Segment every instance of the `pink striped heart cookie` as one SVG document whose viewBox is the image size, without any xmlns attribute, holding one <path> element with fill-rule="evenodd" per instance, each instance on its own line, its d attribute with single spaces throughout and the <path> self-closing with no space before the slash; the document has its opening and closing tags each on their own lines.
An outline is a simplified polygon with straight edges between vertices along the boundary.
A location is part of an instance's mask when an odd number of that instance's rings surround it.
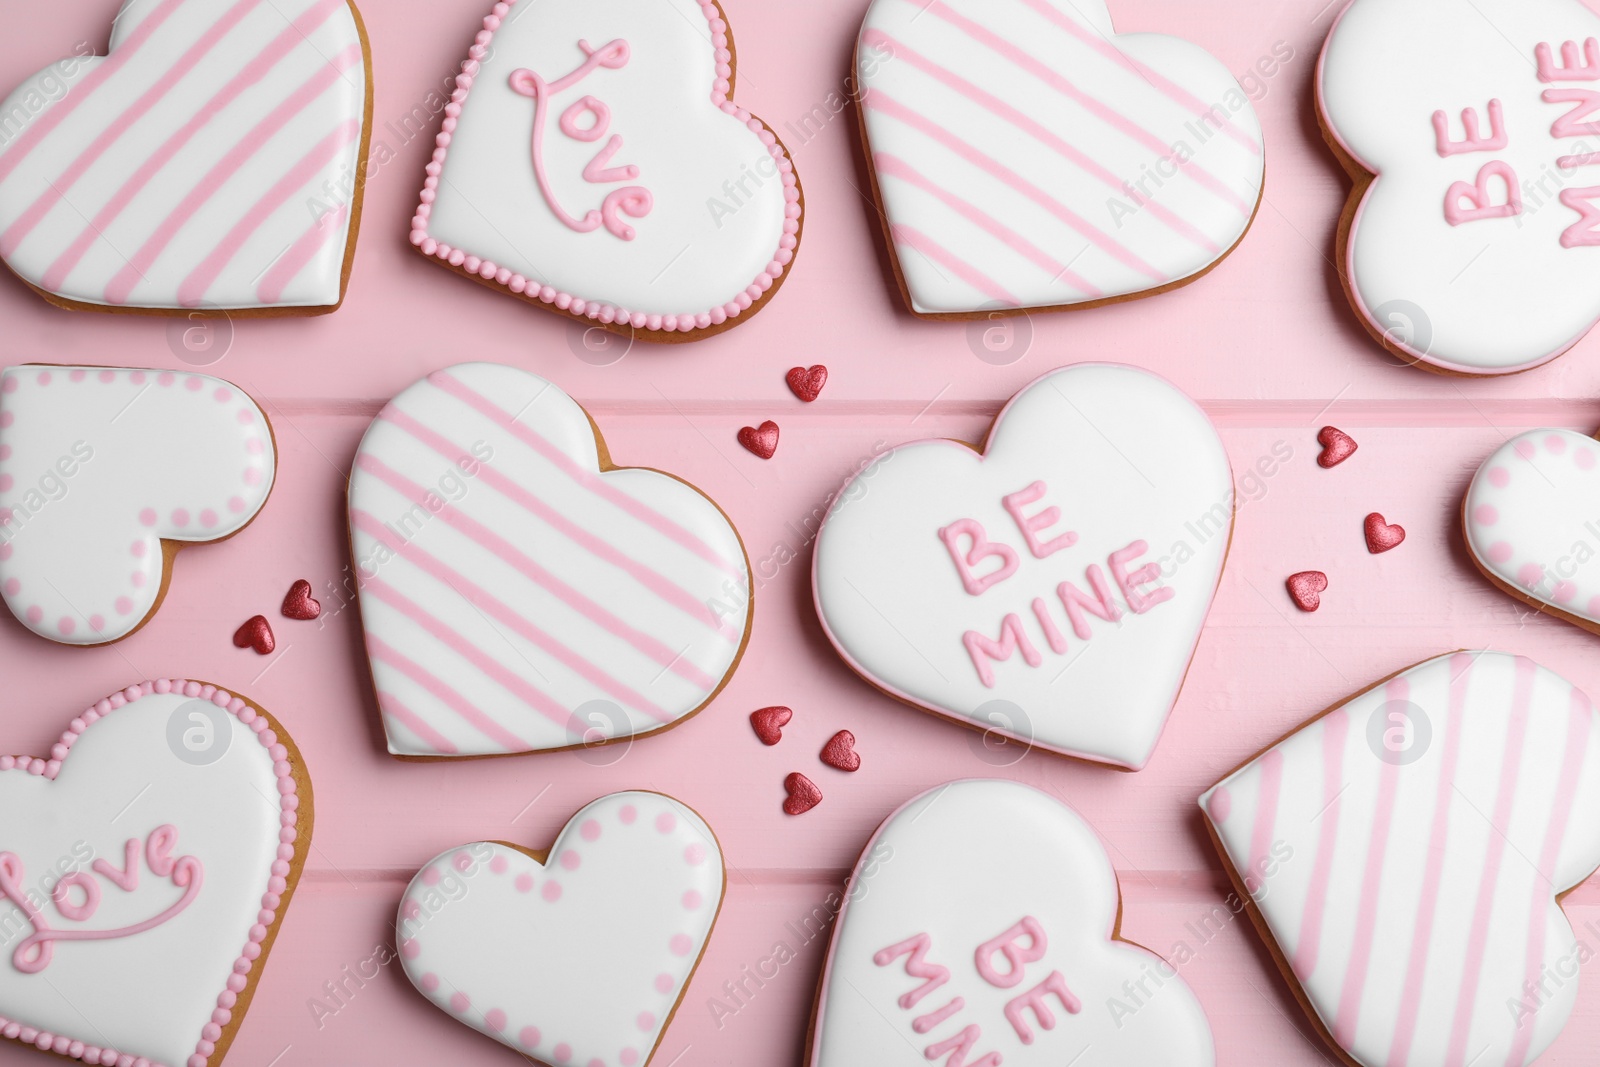
<svg viewBox="0 0 1600 1067">
<path fill-rule="evenodd" d="M 340 304 L 354 251 L 369 132 L 370 81 L 364 31 L 351 0 L 123 0 L 106 56 L 68 57 L 33 75 L 0 104 L 0 259 L 50 302 L 72 309 L 177 312 L 195 308 L 278 314 L 329 312 Z"/>
<path fill-rule="evenodd" d="M 574 815 L 548 851 L 534 852 L 502 842 L 479 842 L 449 850 L 428 863 L 411 882 L 400 903 L 396 932 L 400 958 L 408 978 L 430 1001 L 456 1019 L 540 1063 L 619 1067 L 648 1066 L 701 958 L 720 909 L 726 883 L 722 852 L 713 832 L 692 808 L 654 792 L 623 792 L 600 798 Z"/>
<path fill-rule="evenodd" d="M 902 295 L 917 315 L 959 317 L 1024 309 L 1091 306 L 1174 289 L 1208 272 L 1242 240 L 1260 200 L 1264 169 L 1261 127 L 1244 89 L 1214 57 L 1184 40 L 1155 34 L 1115 35 L 1105 0 L 873 0 L 856 49 L 865 139 Z M 1263 62 L 1275 70 L 1294 53 L 1281 43 Z"/>
<path fill-rule="evenodd" d="M 1286 976 L 1297 982 L 1317 1028 L 1347 1061 L 1365 1067 L 1459 1067 L 1467 1063 L 1523 1066 L 1536 1060 L 1561 1032 L 1577 1000 L 1579 964 L 1590 958 L 1559 906 L 1563 896 L 1600 866 L 1600 719 L 1588 697 L 1563 678 L 1527 659 L 1492 651 L 1440 656 L 1391 677 L 1304 726 L 1222 781 L 1199 799 L 1208 826 Z"/>
<path fill-rule="evenodd" d="M 465 364 L 432 374 L 388 403 L 360 444 L 349 486 L 349 520 L 366 642 L 391 754 L 405 758 L 493 755 L 583 747 L 643 736 L 678 724 L 704 707 L 732 675 L 749 633 L 751 589 L 747 558 L 736 530 L 713 501 L 672 475 L 646 469 L 614 467 L 600 436 L 582 408 L 552 383 L 526 372 L 494 364 Z"/>
</svg>

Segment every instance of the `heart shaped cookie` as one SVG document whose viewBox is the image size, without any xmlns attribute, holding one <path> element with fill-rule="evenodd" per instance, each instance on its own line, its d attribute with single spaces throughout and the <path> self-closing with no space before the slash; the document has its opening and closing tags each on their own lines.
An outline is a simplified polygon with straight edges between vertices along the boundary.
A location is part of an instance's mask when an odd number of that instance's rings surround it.
<svg viewBox="0 0 1600 1067">
<path fill-rule="evenodd" d="M 819 614 L 830 639 L 849 665 L 877 687 L 915 706 L 1046 750 L 1138 769 L 1148 760 L 1179 691 L 1224 564 L 1234 517 L 1229 461 L 1215 430 L 1196 404 L 1163 379 L 1135 368 L 1109 364 L 1083 364 L 1050 373 L 1023 390 L 1001 411 L 982 453 L 959 441 L 925 441 L 896 448 L 870 464 L 839 495 L 818 536 L 812 581 Z"/>
<path fill-rule="evenodd" d="M 1600 442 L 1568 429 L 1543 429 L 1526 432 L 1505 443 L 1481 465 L 1469 488 L 1463 509 L 1466 543 L 1478 568 L 1505 592 L 1593 631 L 1600 632 L 1600 516 Z"/>
<path fill-rule="evenodd" d="M 535 853 L 501 842 L 478 842 L 444 852 L 424 867 L 405 890 L 397 920 L 397 943 L 406 975 L 429 1000 L 455 1018 L 540 1063 L 648 1065 L 702 955 L 721 906 L 725 883 L 721 850 L 712 831 L 694 811 L 670 797 L 651 792 L 623 792 L 595 800 L 571 819 L 548 852 Z"/>
<path fill-rule="evenodd" d="M 779 289 L 801 238 L 801 194 L 792 162 L 771 128 L 732 101 L 735 61 L 730 29 L 716 0 L 567 0 L 560 5 L 504 0 L 484 19 L 451 99 L 412 226 L 411 241 L 420 251 L 459 273 L 587 322 L 656 341 L 694 341 L 748 320 Z"/>
<path fill-rule="evenodd" d="M 838 918 L 818 997 L 808 1067 L 925 1067 L 929 1061 L 990 1067 L 1123 1067 L 1136 1064 L 1169 1067 L 1209 1067 L 1216 1062 L 1210 1028 L 1200 1004 L 1172 964 L 1119 936 L 1120 896 L 1113 868 L 1095 832 L 1070 807 L 1028 786 L 995 780 L 967 780 L 940 786 L 908 802 L 882 825 L 862 853 Z"/>
<path fill-rule="evenodd" d="M 65 58 L 26 81 L 0 107 L 0 259 L 52 303 L 75 309 L 165 311 L 205 308 L 280 313 L 332 311 L 340 303 L 353 256 L 369 132 L 370 80 L 362 25 L 349 0 L 126 0 L 113 25 L 109 55 Z"/>
<path fill-rule="evenodd" d="M 1243 238 L 1259 202 L 1265 168 L 1260 125 L 1247 96 L 1225 66 L 1194 44 L 1157 34 L 1116 35 L 1104 0 L 873 0 L 860 35 L 857 58 L 866 144 L 902 293 L 916 314 L 961 316 L 1014 309 L 1094 305 L 1165 291 L 1195 280 L 1216 265 Z"/>
<path fill-rule="evenodd" d="M 526 372 L 494 364 L 465 364 L 432 374 L 396 397 L 378 415 L 360 445 L 349 487 L 349 514 L 366 643 L 391 753 L 405 758 L 492 755 L 579 747 L 648 734 L 678 724 L 708 703 L 732 674 L 749 633 L 751 592 L 748 563 L 738 534 L 714 502 L 673 476 L 641 468 L 616 468 L 584 410 L 552 383 Z"/>
<path fill-rule="evenodd" d="M 1483 651 L 1437 657 L 1378 684 L 1302 727 L 1208 791 L 1200 800 L 1207 824 L 1284 973 L 1298 986 L 1324 1039 L 1360 1067 L 1532 1063 L 1560 1033 L 1578 996 L 1578 961 L 1589 957 L 1559 907 L 1560 898 L 1600 866 L 1600 720 L 1589 698 L 1564 679 L 1524 658 Z"/>
<path fill-rule="evenodd" d="M 1318 105 L 1324 131 L 1355 183 L 1343 216 L 1338 247 L 1341 281 L 1362 323 L 1385 348 L 1423 369 L 1458 375 L 1500 375 L 1539 366 L 1569 350 L 1600 318 L 1600 294 L 1588 281 L 1600 263 L 1600 190 L 1591 117 L 1600 56 L 1585 43 L 1600 37 L 1600 17 L 1576 0 L 1352 0 L 1334 22 L 1318 68 Z"/>
<path fill-rule="evenodd" d="M 173 556 L 184 545 L 210 543 L 233 536 L 251 522 L 264 505 L 275 481 L 276 457 L 272 431 L 260 407 L 237 386 L 209 376 L 167 371 L 25 365 L 0 371 L 0 592 L 14 615 L 36 634 L 70 645 L 99 645 L 125 638 L 152 618 L 167 588 Z"/>
<path fill-rule="evenodd" d="M 47 758 L 0 756 L 0 894 L 6 899 L 8 940 L 0 959 L 0 1036 L 94 1065 L 182 1064 L 197 1067 L 220 1065 L 242 1022 L 309 850 L 313 816 L 310 783 L 293 742 L 263 711 L 243 699 L 200 682 L 163 680 L 129 687 L 78 713 Z"/>
</svg>

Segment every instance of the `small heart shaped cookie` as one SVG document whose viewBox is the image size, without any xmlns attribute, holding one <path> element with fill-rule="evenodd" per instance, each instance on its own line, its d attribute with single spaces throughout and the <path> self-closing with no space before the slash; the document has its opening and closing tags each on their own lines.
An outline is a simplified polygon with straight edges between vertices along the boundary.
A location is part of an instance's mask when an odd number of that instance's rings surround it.
<svg viewBox="0 0 1600 1067">
<path fill-rule="evenodd" d="M 744 427 L 736 434 L 740 444 L 748 451 L 764 460 L 771 459 L 776 452 L 780 435 L 780 429 L 777 423 L 769 420 L 764 422 L 758 427 Z"/>
<path fill-rule="evenodd" d="M 806 813 L 818 805 L 824 799 L 821 790 L 804 774 L 794 771 L 785 778 L 784 785 L 787 797 L 783 803 L 783 811 L 793 817 Z"/>
<path fill-rule="evenodd" d="M 282 604 L 281 612 L 285 617 L 299 621 L 314 621 L 321 615 L 321 605 L 312 595 L 312 587 L 309 581 L 302 579 L 293 583 Z"/>
<path fill-rule="evenodd" d="M 763 744 L 775 747 L 782 739 L 782 727 L 788 724 L 794 715 L 792 709 L 782 706 L 771 706 L 751 713 L 750 720 L 754 731 Z"/>
<path fill-rule="evenodd" d="M 786 374 L 786 381 L 790 389 L 797 398 L 807 403 L 815 402 L 828 380 L 828 368 L 822 364 L 809 367 L 794 367 Z"/>
<path fill-rule="evenodd" d="M 1308 613 L 1317 611 L 1321 605 L 1320 595 L 1328 589 L 1328 577 L 1321 571 L 1306 571 L 1291 575 L 1286 581 L 1286 587 L 1291 598 L 1299 609 Z"/>
<path fill-rule="evenodd" d="M 856 739 L 852 732 L 842 729 L 826 743 L 820 753 L 821 762 L 836 769 L 847 772 L 855 772 L 861 767 L 861 757 L 854 749 Z"/>
</svg>

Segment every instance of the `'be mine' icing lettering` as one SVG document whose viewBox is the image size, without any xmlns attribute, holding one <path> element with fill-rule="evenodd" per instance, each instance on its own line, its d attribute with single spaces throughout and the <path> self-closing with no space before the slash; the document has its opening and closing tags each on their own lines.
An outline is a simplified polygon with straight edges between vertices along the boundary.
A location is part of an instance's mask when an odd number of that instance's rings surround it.
<svg viewBox="0 0 1600 1067">
<path fill-rule="evenodd" d="M 1000 415 L 983 454 L 947 440 L 904 445 L 875 460 L 840 494 L 819 535 L 812 579 L 820 617 L 836 649 L 867 680 L 916 706 L 1054 751 L 1136 768 L 1147 761 L 1174 701 L 1220 574 L 1232 526 L 1233 492 L 1228 460 L 1214 429 L 1194 403 L 1162 379 L 1131 367 L 1088 363 L 1051 373 L 1023 390 Z"/>
</svg>

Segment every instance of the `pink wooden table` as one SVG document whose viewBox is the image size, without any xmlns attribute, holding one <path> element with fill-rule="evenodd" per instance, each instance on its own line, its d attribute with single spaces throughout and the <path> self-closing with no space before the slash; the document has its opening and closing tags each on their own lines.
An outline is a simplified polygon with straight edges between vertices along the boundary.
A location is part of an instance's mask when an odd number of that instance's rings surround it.
<svg viewBox="0 0 1600 1067">
<path fill-rule="evenodd" d="M 913 321 L 890 295 L 850 111 L 798 133 L 800 120 L 842 89 L 863 0 L 729 0 L 740 56 L 739 100 L 781 130 L 804 178 L 808 211 L 803 252 L 780 297 L 751 324 L 698 345 L 637 348 L 606 367 L 566 322 L 451 276 L 412 252 L 406 232 L 433 134 L 402 123 L 455 69 L 487 5 L 485 0 L 366 0 L 377 90 L 374 133 L 395 155 L 372 179 L 347 304 L 327 319 L 240 322 L 214 372 L 251 390 L 273 419 L 282 456 L 279 486 L 260 520 L 227 546 L 184 554 L 161 615 L 129 642 L 89 652 L 51 646 L 0 618 L 1 751 L 44 751 L 72 711 L 135 680 L 171 675 L 205 678 L 254 697 L 292 729 L 314 776 L 318 815 L 311 860 L 229 1064 L 512 1064 L 517 1054 L 461 1028 L 423 1000 L 392 965 L 361 986 L 346 979 L 389 942 L 398 895 L 417 865 L 449 845 L 490 837 L 544 847 L 573 810 L 621 787 L 663 790 L 698 808 L 718 831 L 729 861 L 729 895 L 707 955 L 663 1043 L 657 1067 L 797 1066 L 826 938 L 805 941 L 806 921 L 841 884 L 872 827 L 912 794 L 955 777 L 1003 774 L 1054 792 L 1076 806 L 1108 840 L 1124 891 L 1124 934 L 1164 953 L 1182 939 L 1196 956 L 1183 971 L 1209 1012 L 1223 1065 L 1331 1063 L 1247 923 L 1202 924 L 1228 888 L 1201 830 L 1193 798 L 1223 772 L 1306 717 L 1381 676 L 1446 649 L 1492 647 L 1532 656 L 1600 696 L 1598 639 L 1528 612 L 1480 579 L 1466 556 L 1455 515 L 1472 470 L 1505 437 L 1544 424 L 1595 430 L 1600 415 L 1600 334 L 1544 370 L 1496 383 L 1448 380 L 1399 366 L 1368 340 L 1344 304 L 1331 262 L 1333 233 L 1348 185 L 1320 138 L 1310 103 L 1313 62 L 1337 5 L 1320 0 L 1116 0 L 1119 28 L 1183 34 L 1243 73 L 1283 40 L 1296 56 L 1260 90 L 1268 148 L 1267 198 L 1244 246 L 1202 283 L 1158 299 L 1018 323 L 1009 365 L 980 359 L 976 328 Z M 810 540 L 826 496 L 876 445 L 932 436 L 979 437 L 1005 398 L 1048 368 L 1084 359 L 1121 360 L 1158 370 L 1199 400 L 1217 423 L 1240 476 L 1285 441 L 1294 459 L 1242 489 L 1233 553 L 1181 701 L 1149 769 L 1133 776 L 1042 756 L 987 761 L 973 734 L 893 703 L 851 675 L 825 642 L 809 597 Z M 386 398 L 427 372 L 467 358 L 504 361 L 553 378 L 600 421 L 617 462 L 667 468 L 698 484 L 733 515 L 761 577 L 753 636 L 739 672 L 716 702 L 689 725 L 630 748 L 453 765 L 402 765 L 385 754 L 354 615 L 325 590 L 348 576 L 342 494 L 357 439 Z M 167 321 L 57 312 L 8 276 L 0 280 L 0 359 L 184 368 Z M 85 40 L 102 52 L 118 0 L 10 1 L 0 45 L 0 84 L 9 85 Z M 323 594 L 325 626 L 282 622 L 277 656 L 262 659 L 229 643 L 239 621 L 275 609 L 290 581 L 304 576 Z M 1600 1034 L 1600 975 L 1585 974 L 1576 1016 L 1543 1062 L 1587 1065 Z M 726 1000 L 722 988 L 781 940 L 799 955 L 746 1004 Z M 865 766 L 852 778 L 819 767 L 814 752 L 839 727 L 856 732 Z M 1295 612 L 1281 586 L 1289 572 L 1324 569 L 1333 583 L 1316 616 Z M 1330 473 L 1315 466 L 1315 430 L 1331 421 L 1361 441 L 1359 456 Z M 762 748 L 745 722 L 750 709 L 777 702 L 797 711 L 780 748 Z M 1360 519 L 1374 509 L 1409 529 L 1403 548 L 1377 558 L 1364 551 Z M 793 769 L 813 775 L 827 798 L 801 819 L 781 814 L 782 778 Z M 819 362 L 833 371 L 823 399 L 804 407 L 783 386 L 787 367 Z M 768 417 L 784 428 L 778 457 L 765 463 L 738 448 L 734 432 Z M 1581 940 L 1600 948 L 1600 883 L 1579 888 L 1567 905 Z M 351 993 L 319 1019 L 309 1003 L 343 980 Z M 0 1064 L 41 1062 L 7 1042 Z"/>
</svg>

